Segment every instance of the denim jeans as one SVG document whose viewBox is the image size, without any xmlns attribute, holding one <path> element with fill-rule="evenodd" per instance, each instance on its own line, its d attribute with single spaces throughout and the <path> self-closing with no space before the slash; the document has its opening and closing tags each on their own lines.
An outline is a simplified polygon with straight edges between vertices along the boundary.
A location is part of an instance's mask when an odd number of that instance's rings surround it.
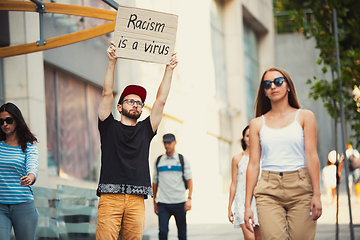
<svg viewBox="0 0 360 240">
<path fill-rule="evenodd" d="M 35 206 L 34 201 L 23 202 L 25 203 L 15 204 L 0 204 L 0 240 L 10 240 L 11 229 L 13 226 L 16 240 L 30 240 L 35 239 L 35 234 L 38 221 L 38 212 Z"/>
<path fill-rule="evenodd" d="M 159 240 L 167 240 L 168 238 L 169 224 L 170 217 L 173 215 L 175 219 L 178 231 L 178 239 L 181 240 L 186 240 L 187 238 L 186 212 L 184 207 L 185 203 L 183 202 L 184 203 L 172 204 L 158 203 L 158 210 L 159 232 Z"/>
</svg>

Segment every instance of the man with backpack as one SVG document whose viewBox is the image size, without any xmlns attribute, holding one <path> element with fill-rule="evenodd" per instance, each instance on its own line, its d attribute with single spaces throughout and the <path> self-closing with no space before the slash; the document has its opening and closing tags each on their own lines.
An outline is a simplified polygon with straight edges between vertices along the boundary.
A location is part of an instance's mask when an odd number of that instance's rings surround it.
<svg viewBox="0 0 360 240">
<path fill-rule="evenodd" d="M 190 165 L 187 159 L 175 151 L 176 140 L 174 135 L 170 133 L 163 135 L 163 141 L 166 152 L 165 154 L 161 155 L 156 159 L 155 164 L 153 179 L 154 211 L 158 215 L 159 229 L 159 240 L 167 240 L 169 226 L 168 228 L 170 217 L 174 215 L 178 231 L 178 240 L 187 240 L 186 212 L 191 209 L 191 205 L 193 186 L 192 178 L 190 169 Z M 185 194 L 188 188 L 187 199 Z"/>
<path fill-rule="evenodd" d="M 346 150 L 346 156 L 348 157 L 349 161 L 349 182 L 350 196 L 352 193 L 352 185 L 354 184 L 357 202 L 358 203 L 360 203 L 360 198 L 359 194 L 360 190 L 360 183 L 359 185 L 360 179 L 360 155 L 359 153 L 356 149 L 352 149 L 352 147 L 350 144 L 349 149 Z"/>
</svg>

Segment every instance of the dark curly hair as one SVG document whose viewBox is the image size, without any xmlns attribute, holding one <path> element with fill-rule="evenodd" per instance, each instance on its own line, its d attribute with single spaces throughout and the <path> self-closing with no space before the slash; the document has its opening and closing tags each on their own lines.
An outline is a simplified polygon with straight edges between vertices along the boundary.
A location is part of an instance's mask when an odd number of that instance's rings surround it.
<svg viewBox="0 0 360 240">
<path fill-rule="evenodd" d="M 241 141 L 241 145 L 243 150 L 245 151 L 247 147 L 247 146 L 244 139 L 246 131 L 249 129 L 249 125 L 247 125 L 242 132 L 243 139 L 242 137 Z"/>
<path fill-rule="evenodd" d="M 36 142 L 38 142 L 37 138 L 32 134 L 24 119 L 22 114 L 19 108 L 14 104 L 10 102 L 3 104 L 0 108 L 0 112 L 4 112 L 5 111 L 9 113 L 13 117 L 15 122 L 16 122 L 16 128 L 15 130 L 18 138 L 18 142 L 20 145 L 23 152 L 24 154 L 26 151 L 28 142 L 32 144 Z M 6 135 L 0 127 L 0 141 L 6 140 Z"/>
</svg>

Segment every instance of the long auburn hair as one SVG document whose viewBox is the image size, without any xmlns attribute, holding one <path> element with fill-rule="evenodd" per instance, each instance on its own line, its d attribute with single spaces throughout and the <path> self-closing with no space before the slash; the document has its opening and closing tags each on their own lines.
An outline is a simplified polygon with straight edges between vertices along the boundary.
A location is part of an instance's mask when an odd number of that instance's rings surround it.
<svg viewBox="0 0 360 240">
<path fill-rule="evenodd" d="M 4 112 L 5 111 L 12 115 L 13 118 L 16 123 L 16 127 L 15 130 L 18 138 L 18 142 L 20 145 L 23 152 L 24 154 L 26 151 L 28 142 L 32 144 L 36 142 L 38 142 L 37 138 L 32 134 L 24 119 L 22 114 L 19 108 L 14 104 L 10 102 L 3 104 L 0 108 L 0 112 Z M 6 135 L 0 127 L 0 141 L 6 140 Z"/>
<path fill-rule="evenodd" d="M 271 103 L 269 98 L 265 96 L 265 92 L 263 88 L 262 87 L 262 82 L 264 81 L 264 77 L 267 72 L 277 71 L 278 72 L 282 74 L 288 85 L 290 90 L 290 92 L 288 92 L 288 99 L 289 105 L 295 108 L 299 109 L 300 105 L 298 101 L 296 92 L 294 84 L 291 78 L 289 73 L 285 70 L 281 68 L 277 67 L 272 67 L 265 71 L 262 76 L 261 79 L 258 90 L 257 96 L 255 102 L 255 116 L 258 117 L 265 114 L 266 113 L 271 110 Z"/>
</svg>

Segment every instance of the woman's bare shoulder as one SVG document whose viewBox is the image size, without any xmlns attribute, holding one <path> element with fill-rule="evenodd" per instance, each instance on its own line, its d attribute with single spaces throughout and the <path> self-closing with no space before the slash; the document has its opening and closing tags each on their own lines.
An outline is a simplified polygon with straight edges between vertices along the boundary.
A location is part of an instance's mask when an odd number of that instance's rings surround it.
<svg viewBox="0 0 360 240">
<path fill-rule="evenodd" d="M 306 117 L 314 117 L 314 113 L 310 110 L 305 109 L 301 109 L 299 113 L 299 115 Z"/>
<path fill-rule="evenodd" d="M 309 110 L 305 109 L 301 109 L 298 114 L 297 120 L 304 130 L 305 126 L 307 126 L 316 125 L 315 116 L 313 112 Z"/>
<path fill-rule="evenodd" d="M 232 161 L 237 164 L 239 163 L 244 154 L 243 152 L 239 154 L 238 154 L 234 156 L 233 155 Z"/>
<path fill-rule="evenodd" d="M 262 128 L 263 122 L 261 115 L 260 117 L 255 118 L 251 120 L 249 125 L 251 129 L 255 129 L 260 130 L 261 126 Z"/>
<path fill-rule="evenodd" d="M 299 115 L 298 115 L 300 119 L 302 119 L 304 121 L 311 121 L 315 120 L 315 116 L 313 112 L 309 110 L 305 109 L 301 109 L 299 112 Z"/>
</svg>

